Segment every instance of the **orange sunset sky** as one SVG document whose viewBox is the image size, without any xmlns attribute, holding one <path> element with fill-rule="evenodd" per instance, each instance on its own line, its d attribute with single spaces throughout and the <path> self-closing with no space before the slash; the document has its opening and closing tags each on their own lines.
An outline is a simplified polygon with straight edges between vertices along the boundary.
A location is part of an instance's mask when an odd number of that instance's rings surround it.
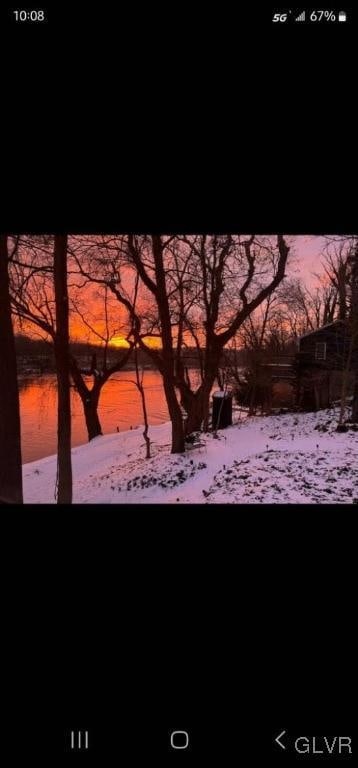
<svg viewBox="0 0 358 768">
<path fill-rule="evenodd" d="M 295 237 L 290 237 L 292 260 L 291 264 L 288 268 L 287 274 L 292 277 L 299 277 L 305 281 L 307 285 L 314 285 L 316 279 L 313 274 L 320 271 L 320 255 L 324 246 L 324 237 L 309 235 L 302 235 Z M 110 301 L 110 321 L 111 337 L 110 344 L 119 347 L 127 346 L 125 339 L 126 327 L 125 328 L 126 315 L 125 310 L 113 297 Z M 101 303 L 93 286 L 86 286 L 80 293 L 79 304 L 86 309 L 86 316 L 90 305 L 91 311 L 90 324 L 98 333 L 103 334 L 104 330 L 104 324 L 102 318 Z M 78 341 L 96 343 L 101 343 L 100 339 L 89 328 L 85 327 L 82 321 L 75 313 L 71 312 L 70 317 L 70 333 L 72 341 Z M 154 347 L 160 347 L 160 340 L 154 337 L 146 338 L 147 343 Z M 23 324 L 23 331 L 31 336 L 38 336 L 29 324 Z"/>
</svg>

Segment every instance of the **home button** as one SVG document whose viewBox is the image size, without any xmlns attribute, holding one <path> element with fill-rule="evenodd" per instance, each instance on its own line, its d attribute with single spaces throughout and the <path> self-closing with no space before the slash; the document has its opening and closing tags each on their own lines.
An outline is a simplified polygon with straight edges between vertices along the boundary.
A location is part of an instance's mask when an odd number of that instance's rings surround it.
<svg viewBox="0 0 358 768">
<path fill-rule="evenodd" d="M 187 731 L 180 730 L 176 730 L 171 732 L 170 739 L 171 747 L 174 749 L 186 749 L 189 744 L 189 736 Z"/>
</svg>

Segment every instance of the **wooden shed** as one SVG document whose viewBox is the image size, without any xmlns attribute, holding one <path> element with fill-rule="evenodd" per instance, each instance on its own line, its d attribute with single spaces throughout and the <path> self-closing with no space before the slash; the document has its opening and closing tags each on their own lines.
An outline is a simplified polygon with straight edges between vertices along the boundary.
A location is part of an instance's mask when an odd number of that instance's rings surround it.
<svg viewBox="0 0 358 768">
<path fill-rule="evenodd" d="M 358 371 L 358 338 L 353 343 L 348 323 L 339 319 L 316 330 L 303 335 L 299 341 L 299 350 L 296 356 L 297 388 L 297 402 L 308 409 L 326 408 L 330 406 L 333 400 L 339 398 L 341 391 L 343 370 L 348 370 L 348 390 L 353 391 L 354 381 Z"/>
<path fill-rule="evenodd" d="M 317 368 L 342 371 L 346 367 L 351 341 L 351 337 L 348 324 L 345 321 L 337 320 L 314 331 L 308 333 L 302 336 L 299 341 L 298 362 L 303 366 L 313 366 Z M 355 371 L 358 367 L 358 341 L 351 351 L 351 362 L 350 369 Z"/>
</svg>

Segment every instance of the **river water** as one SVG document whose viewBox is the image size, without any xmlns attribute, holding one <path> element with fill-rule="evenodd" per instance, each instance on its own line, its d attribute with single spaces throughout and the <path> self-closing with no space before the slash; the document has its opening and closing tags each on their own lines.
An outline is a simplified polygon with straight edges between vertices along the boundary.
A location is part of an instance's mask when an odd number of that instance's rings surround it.
<svg viewBox="0 0 358 768">
<path fill-rule="evenodd" d="M 57 453 L 57 395 L 56 376 L 51 374 L 24 378 L 19 381 L 22 453 L 23 464 Z M 127 430 L 143 424 L 142 408 L 139 394 L 133 381 L 135 374 L 131 371 L 121 371 L 114 375 L 104 386 L 101 394 L 98 412 L 104 434 Z M 160 373 L 154 370 L 146 370 L 144 374 L 144 382 L 149 425 L 158 425 L 168 420 L 168 412 Z M 72 446 L 86 443 L 88 439 L 82 404 L 77 392 L 71 387 L 72 437 Z M 193 371 L 193 378 L 197 377 L 199 371 Z"/>
</svg>

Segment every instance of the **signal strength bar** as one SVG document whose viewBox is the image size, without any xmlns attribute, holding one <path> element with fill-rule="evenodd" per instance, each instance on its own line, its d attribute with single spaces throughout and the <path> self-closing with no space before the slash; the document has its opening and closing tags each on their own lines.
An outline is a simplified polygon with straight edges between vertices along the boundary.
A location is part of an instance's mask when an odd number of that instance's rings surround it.
<svg viewBox="0 0 358 768">
<path fill-rule="evenodd" d="M 304 11 L 297 17 L 296 17 L 295 21 L 302 22 L 300 21 L 304 22 L 305 20 L 305 11 Z"/>
</svg>

